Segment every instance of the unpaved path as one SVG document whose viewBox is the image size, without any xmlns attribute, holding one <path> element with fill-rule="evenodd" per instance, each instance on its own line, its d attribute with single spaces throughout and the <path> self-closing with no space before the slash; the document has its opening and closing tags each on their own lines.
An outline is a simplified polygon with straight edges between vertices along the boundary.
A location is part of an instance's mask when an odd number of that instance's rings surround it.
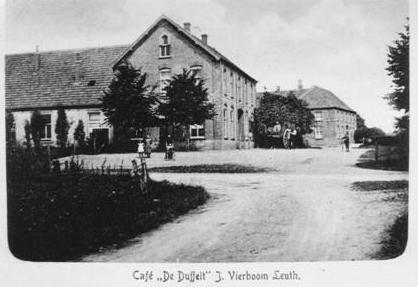
<svg viewBox="0 0 418 287">
<path fill-rule="evenodd" d="M 130 241 L 126 247 L 106 251 L 85 257 L 84 261 L 157 262 L 231 262 L 286 261 L 349 260 L 370 259 L 379 249 L 384 231 L 406 207 L 406 200 L 398 200 L 392 193 L 353 191 L 350 187 L 352 182 L 367 180 L 399 180 L 408 178 L 408 173 L 360 169 L 353 165 L 364 150 L 354 150 L 348 154 L 336 149 L 323 150 L 261 150 L 180 154 L 173 164 L 232 163 L 251 164 L 256 166 L 277 168 L 276 172 L 257 174 L 152 174 L 153 178 L 158 180 L 167 179 L 171 181 L 204 186 L 212 196 L 206 205 L 154 231 L 142 235 Z M 152 166 L 159 166 L 155 158 Z"/>
</svg>

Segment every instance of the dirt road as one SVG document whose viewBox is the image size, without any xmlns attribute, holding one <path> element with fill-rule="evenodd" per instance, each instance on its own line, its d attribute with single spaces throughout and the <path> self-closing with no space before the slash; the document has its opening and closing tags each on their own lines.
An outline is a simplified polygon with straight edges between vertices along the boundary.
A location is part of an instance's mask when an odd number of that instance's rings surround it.
<svg viewBox="0 0 418 287">
<path fill-rule="evenodd" d="M 126 247 L 106 251 L 85 257 L 83 261 L 156 262 L 231 262 L 286 261 L 351 260 L 369 259 L 379 249 L 384 231 L 406 207 L 406 200 L 390 200 L 391 193 L 355 191 L 350 188 L 352 182 L 367 180 L 399 180 L 408 178 L 408 174 L 404 172 L 369 170 L 355 167 L 354 163 L 364 150 L 354 150 L 348 154 L 338 149 L 325 149 L 323 150 L 261 150 L 178 154 L 175 164 L 231 163 L 250 164 L 255 166 L 275 168 L 275 172 L 255 174 L 152 174 L 152 178 L 158 180 L 167 179 L 171 181 L 204 186 L 212 196 L 206 205 L 154 231 L 142 235 L 130 241 Z M 154 158 L 150 166 L 159 166 L 158 160 Z M 161 161 L 161 165 L 171 164 Z"/>
</svg>

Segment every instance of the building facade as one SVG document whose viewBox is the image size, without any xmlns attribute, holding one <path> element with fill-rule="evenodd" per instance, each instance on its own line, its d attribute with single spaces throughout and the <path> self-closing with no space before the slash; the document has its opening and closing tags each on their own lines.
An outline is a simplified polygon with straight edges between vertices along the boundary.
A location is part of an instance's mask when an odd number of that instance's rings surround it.
<svg viewBox="0 0 418 287">
<path fill-rule="evenodd" d="M 202 125 L 191 125 L 190 130 L 191 140 L 197 149 L 222 149 L 249 148 L 253 146 L 250 125 L 256 99 L 256 80 L 250 76 L 208 44 L 208 37 L 205 33 L 199 38 L 192 34 L 190 22 L 180 26 L 169 18 L 163 15 L 129 46 L 109 47 L 67 51 L 59 51 L 10 55 L 6 55 L 6 108 L 14 113 L 17 142 L 24 141 L 24 125 L 33 110 L 40 110 L 46 123 L 42 141 L 48 144 L 56 144 L 56 137 L 54 131 L 58 107 L 65 107 L 71 127 L 69 133 L 69 142 L 73 141 L 73 132 L 79 120 L 83 120 L 86 135 L 90 136 L 99 133 L 111 143 L 113 134 L 112 127 L 106 124 L 105 118 L 101 110 L 101 99 L 104 89 L 108 86 L 119 63 L 126 61 L 148 74 L 147 84 L 152 86 L 156 85 L 162 99 L 164 99 L 164 88 L 172 76 L 180 73 L 185 69 L 192 70 L 198 78 L 204 79 L 209 96 L 209 101 L 215 104 L 216 116 Z M 153 128 L 152 133 L 154 144 L 160 140 L 159 128 Z"/>
<path fill-rule="evenodd" d="M 357 126 L 356 119 L 356 112 L 352 109 L 329 90 L 316 86 L 304 90 L 300 82 L 298 89 L 290 91 L 283 91 L 277 90 L 269 93 L 286 96 L 291 92 L 298 98 L 307 102 L 309 108 L 314 116 L 314 121 L 311 127 L 313 131 L 312 133 L 304 135 L 305 144 L 312 147 L 337 146 L 341 144 L 341 138 L 347 133 L 349 134 L 350 142 L 354 142 L 354 132 Z M 257 98 L 262 97 L 263 93 L 258 93 Z"/>
</svg>

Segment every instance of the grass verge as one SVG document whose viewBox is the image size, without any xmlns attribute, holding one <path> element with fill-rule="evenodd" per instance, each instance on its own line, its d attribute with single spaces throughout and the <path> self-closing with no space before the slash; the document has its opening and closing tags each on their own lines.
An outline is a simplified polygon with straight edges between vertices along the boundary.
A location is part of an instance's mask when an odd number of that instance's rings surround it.
<svg viewBox="0 0 418 287">
<path fill-rule="evenodd" d="M 355 165 L 361 168 L 374 169 L 383 170 L 404 171 L 408 171 L 409 166 L 407 161 L 396 160 L 380 161 L 376 161 L 375 158 L 375 153 L 374 148 L 373 150 L 369 150 L 364 153 L 359 157 L 359 162 Z"/>
<path fill-rule="evenodd" d="M 372 255 L 374 259 L 382 260 L 395 258 L 403 253 L 406 247 L 408 236 L 408 213 L 406 210 L 402 215 L 397 218 L 393 224 L 386 230 L 382 241 L 380 250 L 376 254 Z M 398 194 L 398 196 L 391 196 L 388 200 L 408 200 L 408 194 L 407 192 L 409 184 L 407 180 L 399 180 L 397 181 L 372 181 L 354 182 L 352 186 L 353 189 L 359 191 L 371 191 L 394 192 Z"/>
<path fill-rule="evenodd" d="M 387 235 L 385 239 L 381 242 L 382 246 L 380 251 L 373 257 L 376 259 L 383 260 L 387 259 L 391 259 L 402 255 L 406 248 L 408 236 L 408 214 L 406 211 L 402 216 L 398 217 L 394 223 L 387 231 Z"/>
<path fill-rule="evenodd" d="M 151 181 L 148 194 L 143 194 L 138 191 L 137 183 L 130 176 L 116 175 L 74 175 L 65 177 L 48 177 L 40 182 L 8 182 L 8 217 L 9 247 L 12 253 L 19 259 L 33 261 L 68 261 L 75 260 L 81 256 L 97 251 L 102 247 L 121 243 L 139 234 L 150 230 L 183 214 L 205 203 L 209 196 L 203 187 L 173 184 L 166 181 L 159 182 Z"/>
<path fill-rule="evenodd" d="M 233 164 L 201 164 L 203 165 L 175 166 L 159 167 L 149 168 L 149 171 L 153 172 L 168 173 L 261 173 L 273 171 L 272 169 L 256 167 L 252 166 L 248 166 Z"/>
</svg>

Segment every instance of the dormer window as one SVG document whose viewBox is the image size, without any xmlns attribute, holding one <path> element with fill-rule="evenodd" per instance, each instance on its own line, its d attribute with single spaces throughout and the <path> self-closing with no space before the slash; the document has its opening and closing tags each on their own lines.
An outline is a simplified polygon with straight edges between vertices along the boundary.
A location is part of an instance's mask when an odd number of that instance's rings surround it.
<svg viewBox="0 0 418 287">
<path fill-rule="evenodd" d="M 160 58 L 166 58 L 171 56 L 171 48 L 170 41 L 168 35 L 162 35 L 160 38 L 160 47 L 159 45 L 160 51 Z"/>
</svg>

